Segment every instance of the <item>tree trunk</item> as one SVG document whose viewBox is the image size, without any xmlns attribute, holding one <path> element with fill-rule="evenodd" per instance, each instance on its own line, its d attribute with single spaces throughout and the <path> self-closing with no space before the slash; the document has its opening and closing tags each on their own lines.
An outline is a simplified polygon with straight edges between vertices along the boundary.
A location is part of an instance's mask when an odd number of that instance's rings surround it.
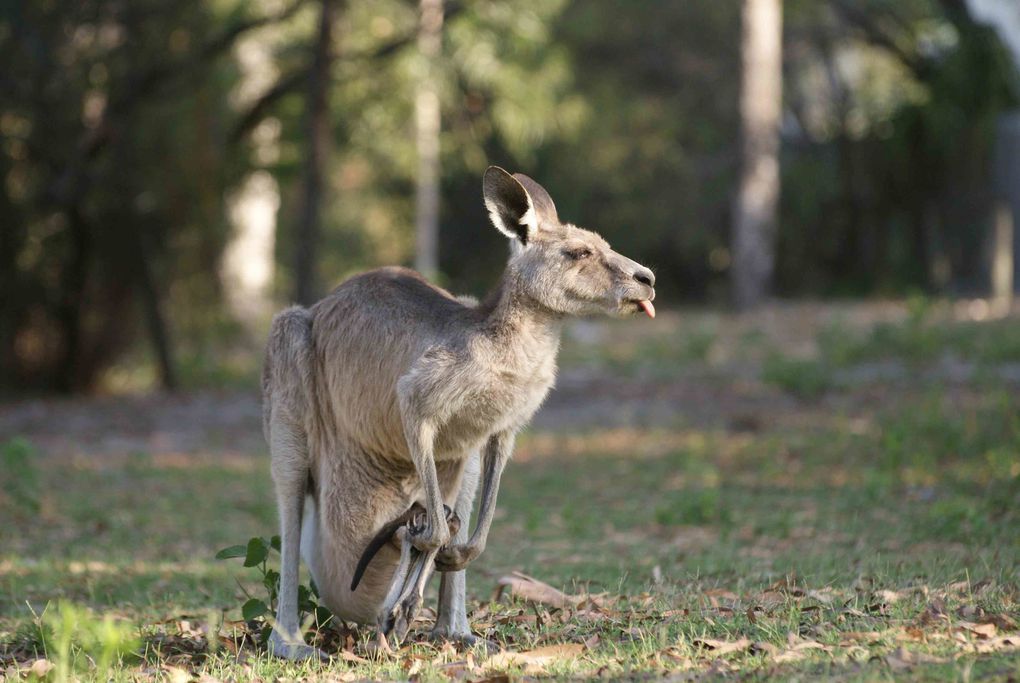
<svg viewBox="0 0 1020 683">
<path fill-rule="evenodd" d="M 58 315 L 63 339 L 62 357 L 57 367 L 55 386 L 61 392 L 69 393 L 91 383 L 93 371 L 81 366 L 83 344 L 82 313 L 84 294 L 90 274 L 90 266 L 94 249 L 92 233 L 79 205 L 71 203 L 65 211 L 71 236 L 72 250 L 69 262 L 66 266 Z"/>
<path fill-rule="evenodd" d="M 25 231 L 24 222 L 5 188 L 0 186 L 0 215 L 10 218 L 0 222 L 0 292 L 4 293 L 0 300 L 0 389 L 16 387 L 16 381 L 21 369 L 16 353 L 16 339 L 24 313 L 23 293 L 21 289 L 17 257 L 21 252 Z M 10 167 L 8 156 L 0 156 L 0 177 L 6 177 Z"/>
<path fill-rule="evenodd" d="M 992 292 L 997 312 L 1010 312 L 1017 287 L 1020 271 L 1017 267 L 1020 262 L 1020 242 L 1017 238 L 1017 225 L 1020 220 L 1020 158 L 1020 110 L 999 115 L 993 161 L 993 183 L 994 193 L 991 274 Z"/>
<path fill-rule="evenodd" d="M 991 279 L 993 305 L 996 311 L 1002 314 L 1008 313 L 1012 307 L 1014 288 L 1013 280 L 1014 270 L 1013 255 L 1014 227 L 1011 207 L 1005 202 L 999 202 L 995 208 L 994 217 Z"/>
<path fill-rule="evenodd" d="M 146 243 L 145 236 L 139 227 L 131 230 L 135 242 L 134 246 L 137 256 L 135 267 L 138 280 L 139 292 L 148 330 L 159 370 L 161 385 L 164 390 L 172 391 L 178 388 L 177 372 L 169 330 L 163 311 L 157 286 L 151 264 L 150 251 Z"/>
<path fill-rule="evenodd" d="M 421 17 L 417 43 L 422 64 L 415 101 L 416 144 L 418 159 L 418 168 L 416 182 L 416 269 L 428 278 L 434 278 L 438 271 L 438 232 L 439 226 L 440 136 L 441 128 L 437 65 L 441 52 L 443 17 L 443 0 L 420 0 Z"/>
<path fill-rule="evenodd" d="M 280 193 L 277 181 L 266 170 L 255 170 L 242 180 L 227 199 L 231 232 L 219 261 L 220 281 L 225 300 L 233 316 L 253 338 L 262 335 L 273 309 L 272 287 L 275 269 L 275 249 Z M 236 93 L 245 108 L 251 108 L 260 93 L 264 94 L 279 79 L 270 44 L 251 36 L 239 39 L 234 50 L 239 71 L 239 85 Z M 251 139 L 254 154 L 261 164 L 279 158 L 279 131 L 267 126 L 267 134 L 253 135 Z"/>
<path fill-rule="evenodd" d="M 740 103 L 742 143 L 741 173 L 735 206 L 732 240 L 733 257 L 732 276 L 733 296 L 738 307 L 746 309 L 758 304 L 769 295 L 775 260 L 776 220 L 780 186 L 779 163 L 779 133 L 782 93 L 782 17 L 781 0 L 744 0 L 742 40 L 742 77 Z"/>
<path fill-rule="evenodd" d="M 308 143 L 305 160 L 303 196 L 297 229 L 297 238 L 295 268 L 295 300 L 304 305 L 312 304 L 319 295 L 316 256 L 321 229 L 321 207 L 323 195 L 323 183 L 330 144 L 330 131 L 328 94 L 332 56 L 332 31 L 336 0 L 321 0 L 321 10 L 319 28 L 308 83 L 305 135 Z"/>
</svg>

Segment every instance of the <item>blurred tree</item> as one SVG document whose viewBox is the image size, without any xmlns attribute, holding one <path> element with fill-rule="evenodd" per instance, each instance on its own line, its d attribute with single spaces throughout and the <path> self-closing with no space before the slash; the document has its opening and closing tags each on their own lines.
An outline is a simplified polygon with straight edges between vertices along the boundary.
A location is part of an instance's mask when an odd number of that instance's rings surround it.
<svg viewBox="0 0 1020 683">
<path fill-rule="evenodd" d="M 730 215 L 738 155 L 738 96 L 740 3 L 663 3 L 656 0 L 635 0 L 623 6 L 614 0 L 588 0 L 570 3 L 554 24 L 554 43 L 568 65 L 574 86 L 554 114 L 561 124 L 535 153 L 520 161 L 553 192 L 562 217 L 600 231 L 618 249 L 658 270 L 657 284 L 664 301 L 725 299 L 728 289 Z M 482 257 L 475 255 L 462 260 L 472 266 Z"/>
<path fill-rule="evenodd" d="M 489 285 L 505 257 L 506 244 L 487 226 L 477 180 L 489 162 L 529 173 L 548 186 L 565 218 L 598 230 L 623 252 L 658 268 L 663 298 L 722 301 L 738 292 L 732 230 L 742 210 L 733 195 L 747 166 L 741 163 L 741 3 L 592 0 L 447 0 L 437 41 L 425 30 L 418 0 L 265 0 L 252 4 L 93 0 L 68 5 L 42 0 L 0 7 L 0 274 L 0 381 L 6 389 L 84 389 L 132 374 L 168 385 L 195 376 L 246 341 L 234 320 L 247 315 L 236 303 L 254 291 L 264 303 L 271 275 L 279 298 L 315 299 L 322 281 L 382 263 L 413 263 L 416 251 L 416 218 L 430 215 L 441 193 L 438 275 L 450 288 L 476 290 Z M 779 295 L 899 293 L 913 286 L 960 291 L 984 283 L 991 218 L 989 164 L 996 120 L 1017 102 L 1017 71 L 993 32 L 972 19 L 963 0 L 784 0 L 782 162 L 775 281 Z M 243 197 L 261 201 L 258 241 L 231 225 Z M 256 289 L 234 289 L 248 253 L 261 262 Z M 415 116 L 426 87 L 437 94 L 438 116 Z M 264 259 L 275 248 L 275 274 Z"/>
<path fill-rule="evenodd" d="M 741 117 L 741 173 L 737 190 L 732 243 L 733 258 L 732 273 L 734 301 L 741 308 L 752 308 L 769 295 L 775 260 L 775 235 L 780 186 L 779 159 L 779 132 L 782 102 L 782 0 L 743 0 L 741 49 L 742 57 L 740 111 Z"/>
<path fill-rule="evenodd" d="M 135 317 L 124 309 L 138 294 L 140 322 L 148 329 L 163 386 L 175 385 L 173 347 L 163 306 L 168 270 L 181 271 L 219 253 L 213 246 L 223 235 L 211 230 L 192 243 L 195 260 L 186 266 L 182 248 L 169 260 L 168 249 L 193 221 L 215 224 L 226 167 L 202 137 L 226 108 L 212 83 L 232 76 L 217 61 L 244 33 L 294 14 L 295 4 L 272 15 L 253 17 L 238 9 L 214 21 L 202 3 L 185 1 L 169 8 L 157 3 L 124 3 L 95 0 L 68 7 L 52 2 L 5 5 L 0 16 L 0 51 L 8 73 L 0 82 L 0 129 L 4 136 L 2 168 L 7 171 L 0 204 L 9 212 L 0 222 L 14 268 L 4 271 L 5 294 L 0 311 L 0 328 L 4 328 L 4 385 L 71 390 L 91 386 L 101 371 L 131 342 Z M 187 160 L 166 151 L 183 147 L 195 151 Z M 212 202 L 179 201 L 181 197 L 200 198 L 212 189 Z M 198 176 L 211 184 L 204 189 L 192 181 Z"/>
<path fill-rule="evenodd" d="M 974 22 L 962 0 L 856 1 L 832 0 L 828 3 L 789 2 L 787 100 L 795 125 L 788 130 L 777 268 L 780 291 L 865 294 L 876 291 L 899 292 L 914 286 L 930 291 L 984 292 L 987 285 L 985 245 L 990 227 L 991 149 L 996 118 L 1016 101 L 1016 75 L 999 41 L 990 30 Z"/>
<path fill-rule="evenodd" d="M 333 61 L 333 29 L 336 0 L 319 0 L 321 5 L 317 36 L 312 53 L 312 63 L 308 71 L 308 90 L 305 107 L 305 138 L 307 146 L 305 151 L 302 200 L 297 229 L 296 257 L 294 273 L 296 283 L 294 297 L 297 302 L 310 306 L 320 296 L 317 255 L 320 240 L 323 196 L 329 153 L 333 145 L 328 97 L 331 86 L 331 68 Z"/>
<path fill-rule="evenodd" d="M 415 137 L 418 166 L 416 177 L 415 222 L 416 244 L 415 268 L 426 277 L 433 278 L 438 274 L 438 241 L 440 198 L 440 136 L 441 130 L 439 80 L 436 73 L 441 55 L 443 14 L 442 0 L 420 0 L 420 26 L 418 30 L 418 50 L 421 60 L 420 70 L 415 97 Z"/>
</svg>

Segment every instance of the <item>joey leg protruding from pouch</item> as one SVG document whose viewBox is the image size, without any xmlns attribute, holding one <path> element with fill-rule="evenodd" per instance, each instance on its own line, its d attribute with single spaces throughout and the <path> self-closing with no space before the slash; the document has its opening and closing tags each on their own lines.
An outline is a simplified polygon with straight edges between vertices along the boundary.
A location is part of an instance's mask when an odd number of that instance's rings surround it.
<svg viewBox="0 0 1020 683">
<path fill-rule="evenodd" d="M 419 506 L 408 511 L 403 517 L 407 519 L 406 523 L 397 529 L 393 536 L 400 544 L 401 555 L 388 592 L 379 611 L 377 621 L 380 632 L 386 637 L 392 632 L 397 643 L 402 641 L 421 607 L 425 587 L 434 570 L 435 559 L 438 549 L 425 552 L 418 550 L 414 545 L 414 537 L 425 528 L 426 511 Z M 445 511 L 450 534 L 454 535 L 459 531 L 460 521 L 456 514 L 447 507 Z M 372 542 L 364 555 L 370 560 L 369 552 L 376 541 Z M 388 532 L 391 525 L 387 525 L 383 531 Z"/>
</svg>

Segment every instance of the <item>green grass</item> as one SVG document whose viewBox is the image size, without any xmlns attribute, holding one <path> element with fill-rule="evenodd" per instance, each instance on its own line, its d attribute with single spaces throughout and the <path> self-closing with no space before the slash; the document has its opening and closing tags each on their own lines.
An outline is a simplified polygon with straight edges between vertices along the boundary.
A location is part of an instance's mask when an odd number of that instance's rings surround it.
<svg viewBox="0 0 1020 683">
<path fill-rule="evenodd" d="M 795 359 L 776 354 L 768 357 L 762 367 L 762 380 L 800 398 L 815 398 L 829 391 L 835 385 L 832 370 L 825 361 L 814 359 Z"/>
<path fill-rule="evenodd" d="M 928 313 L 916 313 L 903 321 L 879 323 L 867 331 L 854 331 L 837 322 L 819 331 L 817 341 L 821 356 L 837 367 L 846 367 L 869 361 L 898 360 L 914 365 L 933 362 L 945 357 L 981 364 L 1020 363 L 1020 323 L 1015 318 L 983 321 L 957 321 L 931 317 Z"/>
<path fill-rule="evenodd" d="M 795 403 L 784 418 L 744 432 L 706 425 L 526 432 L 506 473 L 492 538 L 468 578 L 475 631 L 518 653 L 556 644 L 585 644 L 581 656 L 550 660 L 529 671 L 556 677 L 648 677 L 673 672 L 764 678 L 1003 680 L 1020 676 L 1020 396 L 1010 385 L 929 385 L 886 392 L 826 384 L 823 390 L 799 378 L 788 389 L 808 398 L 824 390 L 846 400 L 821 414 Z M 0 669 L 24 677 L 35 658 L 55 664 L 47 677 L 124 680 L 189 674 L 238 680 L 321 677 L 442 680 L 458 674 L 480 679 L 490 670 L 481 651 L 468 655 L 416 641 L 386 661 L 299 665 L 270 660 L 253 642 L 240 608 L 250 595 L 265 595 L 260 572 L 213 558 L 218 549 L 275 533 L 275 514 L 266 452 L 235 453 L 216 443 L 187 452 L 134 452 L 115 457 L 90 452 L 50 453 L 21 437 L 0 445 Z M 572 594 L 598 596 L 562 611 L 494 592 L 499 578 L 517 569 Z M 334 651 L 350 640 L 359 654 L 372 632 L 364 628 L 319 633 Z M 494 667 L 515 675 L 529 672 L 522 663 Z"/>
</svg>

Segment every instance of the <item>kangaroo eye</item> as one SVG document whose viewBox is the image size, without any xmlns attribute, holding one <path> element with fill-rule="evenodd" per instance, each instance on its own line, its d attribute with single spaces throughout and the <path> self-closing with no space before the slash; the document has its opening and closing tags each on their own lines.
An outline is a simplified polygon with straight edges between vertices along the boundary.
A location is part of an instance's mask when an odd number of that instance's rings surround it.
<svg viewBox="0 0 1020 683">
<path fill-rule="evenodd" d="M 579 248 L 575 249 L 568 249 L 563 252 L 567 257 L 573 260 L 579 260 L 590 257 L 592 254 L 591 250 L 587 248 Z"/>
</svg>

